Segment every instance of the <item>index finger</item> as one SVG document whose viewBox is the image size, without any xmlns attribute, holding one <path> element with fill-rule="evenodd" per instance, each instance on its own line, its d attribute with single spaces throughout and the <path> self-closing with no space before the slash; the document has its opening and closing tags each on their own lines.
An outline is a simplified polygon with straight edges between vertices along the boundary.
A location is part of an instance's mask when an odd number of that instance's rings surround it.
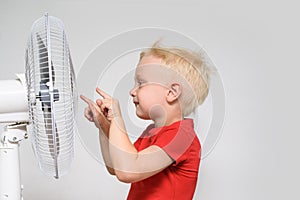
<svg viewBox="0 0 300 200">
<path fill-rule="evenodd" d="M 96 87 L 96 92 L 105 99 L 107 98 L 111 98 L 111 96 L 106 93 L 98 87 Z"/>
<path fill-rule="evenodd" d="M 93 101 L 83 95 L 80 95 L 80 98 L 85 102 L 88 104 L 93 103 Z"/>
<path fill-rule="evenodd" d="M 101 111 L 99 107 L 100 106 L 96 106 L 98 105 L 91 100 L 83 95 L 80 95 L 80 98 L 87 103 L 89 107 L 92 111 L 96 111 L 102 113 L 99 111 Z"/>
</svg>

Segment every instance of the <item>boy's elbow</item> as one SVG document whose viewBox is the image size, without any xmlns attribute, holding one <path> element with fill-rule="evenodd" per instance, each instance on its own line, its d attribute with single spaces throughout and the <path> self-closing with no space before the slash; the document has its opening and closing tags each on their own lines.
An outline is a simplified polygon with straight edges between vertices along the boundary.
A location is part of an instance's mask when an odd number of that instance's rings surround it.
<svg viewBox="0 0 300 200">
<path fill-rule="evenodd" d="M 116 176 L 119 181 L 125 183 L 131 183 L 136 182 L 135 177 L 133 174 L 120 171 L 116 170 L 115 173 Z"/>
<path fill-rule="evenodd" d="M 116 175 L 115 172 L 116 171 L 112 168 L 107 166 L 108 167 L 106 167 L 108 172 L 109 172 L 110 175 Z"/>
<path fill-rule="evenodd" d="M 117 170 L 114 169 L 109 167 L 106 167 L 108 172 L 109 172 L 110 175 L 112 175 L 116 176 L 119 181 L 125 183 L 130 183 L 134 182 L 134 177 L 129 173 L 124 172 Z"/>
</svg>

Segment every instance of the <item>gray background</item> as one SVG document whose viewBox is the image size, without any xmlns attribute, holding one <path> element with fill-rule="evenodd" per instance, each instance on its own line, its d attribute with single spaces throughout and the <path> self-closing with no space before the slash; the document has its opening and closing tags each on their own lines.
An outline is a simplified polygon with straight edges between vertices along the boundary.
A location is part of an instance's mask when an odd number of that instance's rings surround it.
<svg viewBox="0 0 300 200">
<path fill-rule="evenodd" d="M 179 31 L 189 36 L 204 46 L 211 58 L 216 64 L 223 79 L 226 96 L 226 118 L 222 136 L 213 152 L 202 163 L 195 199 L 215 200 L 285 199 L 299 199 L 299 149 L 298 145 L 299 133 L 299 82 L 298 78 L 300 35 L 298 2 L 289 0 L 285 1 L 243 1 L 239 0 L 221 1 L 172 0 L 163 1 L 113 0 L 108 2 L 87 0 L 83 1 L 78 0 L 52 1 L 10 1 L 0 0 L 0 65 L 1 69 L 0 80 L 13 79 L 16 72 L 24 72 L 24 54 L 28 33 L 33 22 L 47 11 L 52 15 L 60 18 L 64 22 L 76 72 L 93 49 L 106 39 L 123 31 L 146 26 L 168 28 Z M 69 174 L 59 180 L 46 177 L 39 171 L 29 140 L 23 141 L 21 145 L 21 166 L 25 200 L 80 199 L 125 199 L 129 186 L 108 175 L 103 166 L 94 160 L 76 137 L 75 159 Z"/>
</svg>

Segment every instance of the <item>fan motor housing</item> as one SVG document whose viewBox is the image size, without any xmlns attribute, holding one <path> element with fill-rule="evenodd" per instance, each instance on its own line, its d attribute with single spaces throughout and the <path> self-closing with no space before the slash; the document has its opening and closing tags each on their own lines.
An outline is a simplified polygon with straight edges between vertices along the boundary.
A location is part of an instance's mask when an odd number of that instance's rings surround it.
<svg viewBox="0 0 300 200">
<path fill-rule="evenodd" d="M 13 80 L 1 80 L 0 83 L 0 122 L 4 123 L 11 122 L 25 122 L 29 120 L 28 117 L 28 103 L 26 94 L 26 90 L 22 80 L 22 76 L 24 77 L 24 75 L 19 74 L 17 79 Z"/>
</svg>

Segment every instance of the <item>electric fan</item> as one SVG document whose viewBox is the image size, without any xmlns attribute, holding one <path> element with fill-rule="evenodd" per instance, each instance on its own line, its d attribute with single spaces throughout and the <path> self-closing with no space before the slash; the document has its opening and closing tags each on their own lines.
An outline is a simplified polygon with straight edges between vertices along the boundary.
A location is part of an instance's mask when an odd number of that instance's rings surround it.
<svg viewBox="0 0 300 200">
<path fill-rule="evenodd" d="M 12 123 L 5 126 L 5 130 L 0 134 L 0 199 L 18 200 L 22 199 L 22 194 L 20 180 L 19 153 L 19 142 L 27 137 L 28 132 L 41 171 L 50 176 L 58 178 L 68 172 L 73 156 L 74 135 L 76 130 L 75 119 L 77 98 L 74 72 L 63 25 L 60 19 L 45 14 L 32 25 L 31 32 L 28 40 L 25 59 L 26 64 L 25 75 L 18 75 L 18 79 L 14 80 L 10 80 L 0 81 L 0 123 Z"/>
</svg>

